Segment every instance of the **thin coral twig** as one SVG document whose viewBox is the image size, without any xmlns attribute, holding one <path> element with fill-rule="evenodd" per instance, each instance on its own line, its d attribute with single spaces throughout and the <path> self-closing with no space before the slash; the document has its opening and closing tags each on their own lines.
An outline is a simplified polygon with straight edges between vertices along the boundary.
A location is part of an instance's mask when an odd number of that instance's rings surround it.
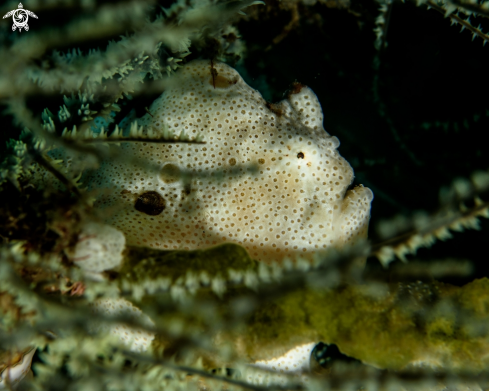
<svg viewBox="0 0 489 391">
<path fill-rule="evenodd" d="M 428 6 L 441 13 L 441 14 L 446 15 L 452 20 L 452 22 L 460 24 L 462 26 L 462 30 L 466 28 L 473 33 L 474 39 L 476 35 L 484 40 L 484 46 L 489 40 L 489 35 L 483 33 L 480 29 L 473 26 L 466 20 L 465 20 L 456 14 L 451 14 L 447 15 L 447 10 L 444 8 L 438 5 L 432 1 L 427 1 Z M 489 15 L 489 11 L 485 11 L 484 15 Z M 473 12 L 478 12 L 477 10 Z"/>
</svg>

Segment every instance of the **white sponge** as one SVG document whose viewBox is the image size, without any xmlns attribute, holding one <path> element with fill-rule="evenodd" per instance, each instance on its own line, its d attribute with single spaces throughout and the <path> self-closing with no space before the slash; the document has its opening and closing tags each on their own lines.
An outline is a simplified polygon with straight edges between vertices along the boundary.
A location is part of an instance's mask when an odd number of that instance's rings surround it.
<svg viewBox="0 0 489 391">
<path fill-rule="evenodd" d="M 94 222 L 90 222 L 84 224 L 78 238 L 78 241 L 74 248 L 68 255 L 72 261 L 86 272 L 91 273 L 98 273 L 119 266 L 122 260 L 122 253 L 125 248 L 125 237 L 123 233 L 114 227 L 104 224 Z"/>
</svg>

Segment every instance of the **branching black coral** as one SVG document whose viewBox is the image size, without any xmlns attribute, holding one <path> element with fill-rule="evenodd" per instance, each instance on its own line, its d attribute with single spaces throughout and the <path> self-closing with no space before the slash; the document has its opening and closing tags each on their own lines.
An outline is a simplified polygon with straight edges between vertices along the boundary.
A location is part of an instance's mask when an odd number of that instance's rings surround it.
<svg viewBox="0 0 489 391">
<path fill-rule="evenodd" d="M 453 1 L 388 2 L 305 1 L 260 1 L 177 0 L 23 4 L 40 16 L 26 33 L 11 32 L 11 19 L 0 24 L 0 99 L 5 146 L 0 155 L 0 388 L 93 390 L 336 389 L 483 389 L 487 386 L 488 292 L 485 244 L 487 208 L 488 161 L 483 137 L 489 118 L 483 94 L 489 87 L 484 74 L 488 66 L 487 43 L 487 2 Z M 226 77 L 223 61 L 234 67 L 264 108 L 252 129 L 280 128 L 282 139 L 256 133 L 281 150 L 273 159 L 293 157 L 295 166 L 308 167 L 310 148 L 289 152 L 279 120 L 291 115 L 277 102 L 293 81 L 286 98 L 291 101 L 307 85 L 317 93 L 324 128 L 342 141 L 340 152 L 355 169 L 356 181 L 345 192 L 360 192 L 357 181 L 374 190 L 369 240 L 347 248 L 295 255 L 270 264 L 259 261 L 234 243 L 191 251 L 181 249 L 194 231 L 205 241 L 231 234 L 233 223 L 251 247 L 266 237 L 271 248 L 279 242 L 264 213 L 260 216 L 263 231 L 251 230 L 240 185 L 267 172 L 267 151 L 238 144 L 252 134 L 238 118 L 252 110 L 240 95 L 212 100 L 222 114 L 229 98 L 237 114 L 211 125 L 210 102 L 217 90 L 231 93 L 239 79 Z M 325 198 L 324 191 L 279 180 L 284 173 L 271 172 L 271 182 L 256 185 L 255 191 L 277 194 L 266 208 L 282 207 L 278 221 L 284 233 L 300 213 L 295 240 L 322 233 L 309 227 L 311 206 Z M 164 108 L 151 104 L 164 91 L 176 91 L 187 85 L 188 63 L 200 59 L 210 81 L 210 94 L 197 101 L 196 84 L 185 99 L 169 98 Z M 130 246 L 127 237 L 107 223 L 116 215 L 140 240 L 161 234 L 175 243 L 175 250 Z M 189 226 L 182 233 L 160 213 L 178 204 L 186 212 L 173 218 Z M 215 139 L 192 132 L 178 117 L 189 114 Z M 240 209 L 235 217 L 218 204 L 228 191 Z M 188 202 L 198 183 L 213 178 L 212 186 L 194 202 Z M 190 209 L 214 204 L 218 214 L 203 211 L 195 220 L 188 219 Z M 233 143 L 233 155 L 220 156 L 215 141 Z M 117 208 L 125 200 L 141 213 L 134 219 Z M 315 173 L 321 182 L 341 180 L 321 168 Z M 186 162 L 214 164 L 212 171 L 194 171 Z M 283 197 L 293 194 L 301 204 L 285 211 Z M 275 370 L 293 356 L 298 371 Z M 102 172 L 114 173 L 111 181 L 128 184 L 116 192 Z M 34 373 L 20 382 L 15 367 Z M 302 121 L 311 121 L 318 111 L 303 112 Z M 144 187 L 156 180 L 166 184 L 155 190 Z M 227 232 L 216 227 L 229 216 Z M 166 187 L 180 188 L 175 198 Z M 141 160 L 137 150 L 151 151 Z M 447 21 L 462 26 L 462 35 Z M 107 269 L 104 263 L 118 261 L 118 265 Z M 146 238 L 142 226 L 152 226 Z M 409 262 L 404 267 L 393 258 Z"/>
</svg>

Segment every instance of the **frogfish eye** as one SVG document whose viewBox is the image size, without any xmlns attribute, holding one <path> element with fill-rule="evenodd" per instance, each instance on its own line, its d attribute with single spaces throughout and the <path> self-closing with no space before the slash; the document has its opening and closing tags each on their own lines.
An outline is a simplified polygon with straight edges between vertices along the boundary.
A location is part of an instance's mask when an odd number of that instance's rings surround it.
<svg viewBox="0 0 489 391">
<path fill-rule="evenodd" d="M 299 152 L 297 155 L 297 158 L 304 159 L 305 156 L 303 152 Z"/>
</svg>

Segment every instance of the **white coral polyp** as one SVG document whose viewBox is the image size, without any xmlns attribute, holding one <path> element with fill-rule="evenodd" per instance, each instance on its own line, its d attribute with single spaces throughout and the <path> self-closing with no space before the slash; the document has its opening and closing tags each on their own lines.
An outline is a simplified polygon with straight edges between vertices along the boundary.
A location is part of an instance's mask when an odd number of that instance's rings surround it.
<svg viewBox="0 0 489 391">
<path fill-rule="evenodd" d="M 99 273 L 116 267 L 120 265 L 122 260 L 122 254 L 125 248 L 125 237 L 123 233 L 114 227 L 104 224 L 94 222 L 90 222 L 83 225 L 82 229 L 78 237 L 78 241 L 70 255 L 72 261 L 86 272 L 91 273 Z"/>
</svg>

